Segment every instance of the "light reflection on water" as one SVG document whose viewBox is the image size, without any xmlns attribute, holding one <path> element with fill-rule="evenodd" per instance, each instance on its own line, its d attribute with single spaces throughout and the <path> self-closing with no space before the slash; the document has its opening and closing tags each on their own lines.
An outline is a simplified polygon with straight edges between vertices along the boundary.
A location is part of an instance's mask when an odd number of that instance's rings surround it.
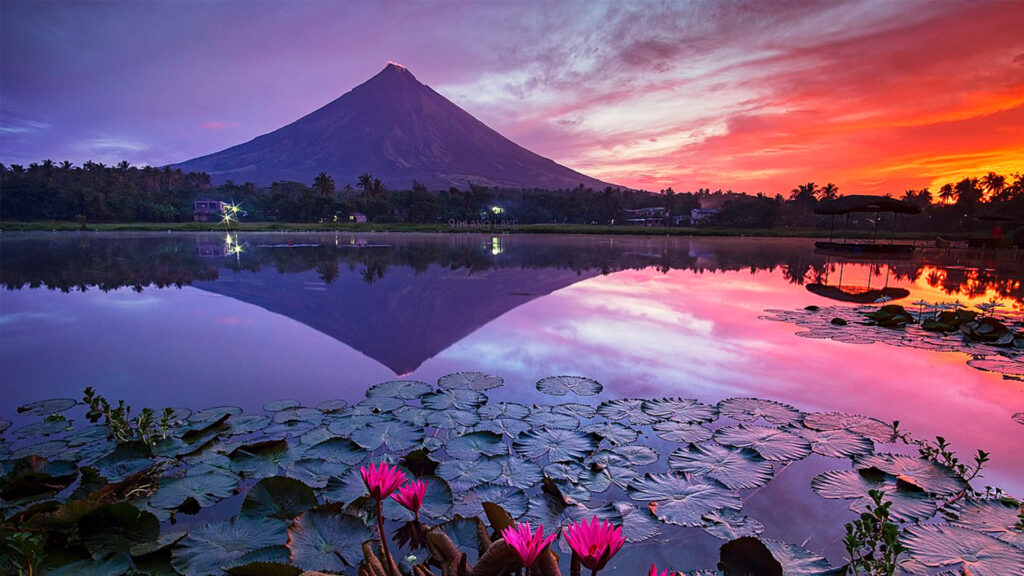
<svg viewBox="0 0 1024 576">
<path fill-rule="evenodd" d="M 946 300 L 972 305 L 998 298 L 1018 313 L 1021 309 L 1020 272 L 1006 261 L 955 255 L 943 266 L 941 254 L 925 253 L 925 260 L 884 263 L 841 262 L 815 253 L 810 240 L 587 237 L 466 236 L 236 234 L 232 251 L 224 250 L 224 235 L 22 235 L 5 233 L 0 241 L 0 280 L 10 289 L 0 296 L 0 372 L 5 417 L 23 402 L 54 396 L 78 397 L 86 385 L 139 406 L 236 404 L 253 410 L 270 400 L 293 396 L 309 406 L 327 398 L 357 399 L 369 385 L 399 376 L 432 382 L 450 372 L 479 370 L 503 375 L 507 386 L 490 394 L 495 399 L 550 402 L 532 387 L 542 376 L 579 373 L 602 381 L 606 398 L 684 396 L 712 403 L 730 396 L 757 396 L 789 403 L 805 411 L 841 410 L 897 421 L 920 438 L 944 434 L 964 456 L 981 448 L 994 453 L 984 481 L 1024 494 L 1024 428 L 1009 418 L 1024 408 L 1024 383 L 967 367 L 963 354 L 934 352 L 876 344 L 864 346 L 794 337 L 794 326 L 757 319 L 765 308 L 790 309 L 837 303 L 804 288 L 814 282 L 834 283 L 841 264 L 844 286 L 902 287 L 911 293 L 897 303 Z M 32 289 L 34 284 L 70 290 Z"/>
</svg>

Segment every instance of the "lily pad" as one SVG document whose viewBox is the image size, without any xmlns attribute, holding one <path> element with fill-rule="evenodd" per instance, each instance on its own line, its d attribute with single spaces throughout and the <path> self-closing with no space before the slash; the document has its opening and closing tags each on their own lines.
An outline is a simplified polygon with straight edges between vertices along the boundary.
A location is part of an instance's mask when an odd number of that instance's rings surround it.
<svg viewBox="0 0 1024 576">
<path fill-rule="evenodd" d="M 80 560 L 46 571 L 47 576 L 120 576 L 134 571 L 130 555 L 124 554 L 116 554 L 99 561 L 87 560 Z"/>
<path fill-rule="evenodd" d="M 499 376 L 480 372 L 460 372 L 442 376 L 438 381 L 438 386 L 443 389 L 467 389 L 480 391 L 484 391 L 498 387 L 504 383 L 504 379 Z"/>
<path fill-rule="evenodd" d="M 908 556 L 929 567 L 949 567 L 960 568 L 974 576 L 1006 576 L 1012 574 L 1024 574 L 1024 551 L 991 536 L 961 527 L 936 524 L 928 525 L 913 525 L 907 528 L 901 536 L 901 542 L 906 547 Z"/>
<path fill-rule="evenodd" d="M 484 483 L 492 481 L 499 477 L 502 472 L 502 463 L 488 459 L 458 460 L 453 459 L 442 462 L 436 470 L 437 475 L 445 479 L 455 492 L 461 492 Z"/>
<path fill-rule="evenodd" d="M 72 426 L 72 422 L 65 420 L 43 420 L 14 429 L 12 433 L 16 438 L 21 439 L 33 438 L 41 436 L 49 436 L 71 430 Z"/>
<path fill-rule="evenodd" d="M 404 406 L 406 402 L 402 399 L 397 397 L 381 396 L 371 396 L 353 406 L 353 409 L 363 411 L 375 413 L 390 413 Z"/>
<path fill-rule="evenodd" d="M 642 409 L 644 402 L 642 399 L 616 399 L 603 402 L 598 407 L 598 414 L 609 420 L 616 421 L 626 419 L 632 424 L 636 426 L 646 426 L 654 424 L 661 421 L 661 419 L 645 413 Z"/>
<path fill-rule="evenodd" d="M 743 422 L 754 422 L 762 418 L 771 424 L 782 425 L 798 423 L 802 416 L 802 412 L 789 405 L 769 400 L 754 398 L 738 398 L 725 399 L 719 402 L 717 407 L 721 415 Z"/>
<path fill-rule="evenodd" d="M 365 393 L 367 397 L 393 397 L 408 400 L 419 398 L 435 389 L 432 386 L 424 382 L 413 380 L 395 380 L 376 384 L 368 389 Z"/>
<path fill-rule="evenodd" d="M 891 502 L 889 511 L 893 518 L 899 521 L 910 521 L 929 518 L 935 514 L 937 507 L 935 502 L 925 493 L 910 487 L 905 488 L 898 486 L 894 476 L 884 474 L 876 469 L 840 470 L 827 471 L 817 475 L 811 482 L 812 489 L 821 497 L 831 499 L 855 499 L 850 508 L 859 512 L 865 512 L 872 503 L 869 493 L 872 489 L 883 492 L 885 500 Z"/>
<path fill-rule="evenodd" d="M 367 451 L 354 442 L 342 437 L 334 437 L 312 445 L 301 454 L 303 459 L 313 458 L 333 462 L 339 462 L 353 466 L 361 463 L 366 457 Z"/>
<path fill-rule="evenodd" d="M 697 423 L 681 422 L 670 421 L 668 422 L 660 422 L 654 425 L 653 429 L 658 436 L 664 439 L 672 442 L 687 443 L 697 443 L 706 441 L 712 438 L 713 432 L 707 428 Z"/>
<path fill-rule="evenodd" d="M 340 399 L 331 399 L 320 402 L 315 408 L 326 414 L 336 413 L 344 409 L 348 406 L 347 401 Z"/>
<path fill-rule="evenodd" d="M 534 406 L 529 417 L 526 420 L 531 427 L 556 428 L 567 430 L 577 430 L 580 426 L 580 420 L 574 416 L 567 414 L 555 412 L 550 406 Z"/>
<path fill-rule="evenodd" d="M 650 474 L 630 484 L 628 491 L 630 497 L 634 500 L 652 503 L 652 511 L 657 518 L 663 522 L 684 526 L 701 526 L 704 522 L 702 517 L 711 512 L 729 509 L 739 511 L 742 507 L 742 501 L 736 493 L 717 482 L 668 473 Z"/>
<path fill-rule="evenodd" d="M 584 427 L 582 431 L 596 434 L 605 440 L 613 444 L 628 444 L 636 441 L 639 435 L 638 431 L 619 422 L 598 422 Z"/>
<path fill-rule="evenodd" d="M 815 453 L 830 457 L 845 458 L 871 453 L 874 449 L 874 443 L 869 439 L 859 434 L 846 430 L 804 430 L 801 435 L 810 442 L 811 450 Z"/>
<path fill-rule="evenodd" d="M 444 389 L 424 395 L 421 400 L 424 406 L 436 410 L 449 410 L 453 409 L 464 410 L 475 410 L 486 403 L 488 397 L 479 391 L 468 389 L 457 388 L 455 389 Z"/>
<path fill-rule="evenodd" d="M 954 514 L 947 513 L 951 524 L 989 533 L 1003 533 L 1016 532 L 1015 527 L 1020 520 L 1024 510 L 1020 504 L 994 499 L 980 499 L 978 500 L 969 500 Z"/>
<path fill-rule="evenodd" d="M 11 427 L 12 423 L 10 420 L 5 420 L 7 419 L 0 418 L 0 433 L 4 432 Z"/>
<path fill-rule="evenodd" d="M 421 518 L 427 518 L 436 520 L 446 518 L 451 510 L 454 502 L 452 491 L 447 482 L 440 478 L 431 476 L 424 476 L 415 479 L 426 483 L 426 489 L 420 511 Z M 384 515 L 386 519 L 393 520 L 406 521 L 414 519 L 412 513 L 390 498 L 385 502 Z"/>
<path fill-rule="evenodd" d="M 524 433 L 514 443 L 514 449 L 522 455 L 532 459 L 536 459 L 547 456 L 550 462 L 567 462 L 579 460 L 597 448 L 597 442 L 592 434 L 576 431 L 559 429 L 537 428 Z"/>
<path fill-rule="evenodd" d="M 423 439 L 423 431 L 405 422 L 399 421 L 387 421 L 374 423 L 364 428 L 353 431 L 349 438 L 367 451 L 374 451 L 385 445 L 391 451 L 399 452 L 411 449 L 418 445 Z"/>
<path fill-rule="evenodd" d="M 730 448 L 714 443 L 706 443 L 678 449 L 669 456 L 668 463 L 671 468 L 717 480 L 727 487 L 736 490 L 760 487 L 768 483 L 774 474 L 774 466 L 752 450 Z"/>
<path fill-rule="evenodd" d="M 227 423 L 229 427 L 225 434 L 229 436 L 251 434 L 263 430 L 272 423 L 270 417 L 260 414 L 244 414 L 229 419 Z"/>
<path fill-rule="evenodd" d="M 722 444 L 736 447 L 751 448 L 758 452 L 764 459 L 776 461 L 789 461 L 802 459 L 811 452 L 809 443 L 796 434 L 770 427 L 741 424 L 737 426 L 729 426 L 718 429 L 714 435 L 715 440 Z"/>
<path fill-rule="evenodd" d="M 760 522 L 734 510 L 723 510 L 708 513 L 703 516 L 705 523 L 703 527 L 704 531 L 713 536 L 725 540 L 731 540 L 745 536 L 754 537 L 758 536 L 764 532 L 764 526 Z"/>
<path fill-rule="evenodd" d="M 68 443 L 64 440 L 50 440 L 21 447 L 14 451 L 10 456 L 14 458 L 20 458 L 33 455 L 43 458 L 52 459 L 57 456 L 62 454 L 68 450 Z"/>
<path fill-rule="evenodd" d="M 324 415 L 321 411 L 313 408 L 295 407 L 281 409 L 275 413 L 272 420 L 275 424 L 297 423 L 310 424 L 316 427 L 322 423 Z"/>
<path fill-rule="evenodd" d="M 661 529 L 661 524 L 654 515 L 649 506 L 636 506 L 631 503 L 617 501 L 614 505 L 621 515 L 623 535 L 628 543 L 645 541 L 658 535 Z"/>
<path fill-rule="evenodd" d="M 493 458 L 493 460 L 500 463 L 502 467 L 502 472 L 499 478 L 504 480 L 507 485 L 526 490 L 527 490 L 539 484 L 543 478 L 543 473 L 539 465 L 527 459 L 514 455 L 504 455 L 499 457 Z"/>
<path fill-rule="evenodd" d="M 105 505 L 82 516 L 78 522 L 78 530 L 82 537 L 82 541 L 93 557 L 97 559 L 116 552 L 122 552 L 135 545 L 157 540 L 160 530 L 159 522 L 153 514 L 142 511 L 124 501 Z"/>
<path fill-rule="evenodd" d="M 266 403 L 263 407 L 264 410 L 270 412 L 278 412 L 286 409 L 297 408 L 301 406 L 301 401 L 294 399 L 283 399 Z"/>
<path fill-rule="evenodd" d="M 537 390 L 543 393 L 555 396 L 563 396 L 571 392 L 580 396 L 592 396 L 598 394 L 603 390 L 603 386 L 595 380 L 579 376 L 551 376 L 539 380 L 536 385 Z"/>
<path fill-rule="evenodd" d="M 284 472 L 287 477 L 297 480 L 313 488 L 318 489 L 324 488 L 331 477 L 342 475 L 352 468 L 348 465 L 343 463 L 315 458 L 304 458 L 284 466 Z"/>
<path fill-rule="evenodd" d="M 19 413 L 38 416 L 44 416 L 55 413 L 63 412 L 75 406 L 78 402 L 71 398 L 56 398 L 33 402 L 18 407 L 16 411 Z"/>
<path fill-rule="evenodd" d="M 298 576 L 303 572 L 300 568 L 290 565 L 290 554 L 287 546 L 272 546 L 253 550 L 242 555 L 221 567 L 224 571 L 233 576 Z"/>
<path fill-rule="evenodd" d="M 196 411 L 191 414 L 188 420 L 187 425 L 189 429 L 200 428 L 221 420 L 226 416 L 231 417 L 236 416 L 242 413 L 242 408 L 235 406 L 218 406 Z"/>
<path fill-rule="evenodd" d="M 221 573 L 221 567 L 230 563 L 250 551 L 266 547 L 285 544 L 287 537 L 287 524 L 279 520 L 270 518 L 245 518 L 237 517 L 227 521 L 217 522 L 196 528 L 172 550 L 172 566 L 184 576 L 202 576 Z"/>
<path fill-rule="evenodd" d="M 448 409 L 432 411 L 426 415 L 426 424 L 432 427 L 444 430 L 452 430 L 471 427 L 480 422 L 480 418 L 475 410 L 465 409 Z"/>
<path fill-rule="evenodd" d="M 911 483 L 930 493 L 945 495 L 954 494 L 966 489 L 966 483 L 954 474 L 950 469 L 931 461 L 920 458 L 895 454 L 869 454 L 856 459 L 856 465 L 862 468 L 873 467 L 898 477 L 902 481 Z"/>
<path fill-rule="evenodd" d="M 193 499 L 201 507 L 207 507 L 234 494 L 239 482 L 238 477 L 233 474 L 222 472 L 209 472 L 207 473 L 177 478 L 173 477 L 161 479 L 157 490 L 149 499 L 149 505 L 155 508 L 164 509 L 173 509 L 182 505 L 186 500 Z"/>
<path fill-rule="evenodd" d="M 317 505 L 317 499 L 312 489 L 301 482 L 290 478 L 276 476 L 262 479 L 250 489 L 241 505 L 241 516 L 252 517 L 269 517 L 284 520 L 289 520 Z"/>
<path fill-rule="evenodd" d="M 448 536 L 460 551 L 466 553 L 467 561 L 471 564 L 475 564 L 484 546 L 482 540 L 487 534 L 487 530 L 480 518 L 459 518 L 440 524 L 437 528 Z"/>
<path fill-rule="evenodd" d="M 509 449 L 502 436 L 489 432 L 472 432 L 449 440 L 444 449 L 450 457 L 465 460 L 471 460 L 483 457 L 496 456 L 509 453 Z"/>
<path fill-rule="evenodd" d="M 458 495 L 451 512 L 455 515 L 470 517 L 481 514 L 483 502 L 491 502 L 501 505 L 514 519 L 521 516 L 527 511 L 528 499 L 522 490 L 516 488 L 487 483 L 476 486 Z"/>
<path fill-rule="evenodd" d="M 894 430 L 892 426 L 873 418 L 859 415 L 833 412 L 825 413 L 809 413 L 805 415 L 803 423 L 806 427 L 817 430 L 845 430 L 859 434 L 879 443 L 889 443 L 895 440 Z"/>
<path fill-rule="evenodd" d="M 826 558 L 797 545 L 786 543 L 781 541 L 765 539 L 763 543 L 782 568 L 782 575 L 787 576 L 838 576 L 844 573 L 844 569 L 832 567 Z"/>
<path fill-rule="evenodd" d="M 357 566 L 362 557 L 361 546 L 362 542 L 373 537 L 372 531 L 359 519 L 354 516 L 340 512 L 336 507 L 324 507 L 307 511 L 295 518 L 287 532 L 287 545 L 290 550 L 292 563 L 303 570 L 339 572 Z"/>
<path fill-rule="evenodd" d="M 266 440 L 240 446 L 230 453 L 232 471 L 241 474 L 257 478 L 261 478 L 278 475 L 280 467 L 301 459 L 308 448 L 297 443 L 291 443 L 285 440 Z"/>
<path fill-rule="evenodd" d="M 585 419 L 594 418 L 597 414 L 597 408 L 591 405 L 574 402 L 565 402 L 553 406 L 551 411 L 558 413 Z"/>
<path fill-rule="evenodd" d="M 646 400 L 642 402 L 642 410 L 647 414 L 660 420 L 670 420 L 678 422 L 709 422 L 714 420 L 718 414 L 716 408 L 702 403 L 695 399 L 675 398 L 660 398 L 662 399 Z"/>
</svg>

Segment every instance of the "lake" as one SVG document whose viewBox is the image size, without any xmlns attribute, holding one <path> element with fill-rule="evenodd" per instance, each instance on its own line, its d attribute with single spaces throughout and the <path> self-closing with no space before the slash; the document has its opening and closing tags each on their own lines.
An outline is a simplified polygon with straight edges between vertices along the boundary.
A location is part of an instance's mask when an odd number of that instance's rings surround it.
<svg viewBox="0 0 1024 576">
<path fill-rule="evenodd" d="M 958 302 L 964 309 L 995 301 L 1004 322 L 1019 322 L 1024 305 L 1022 259 L 1011 253 L 919 250 L 915 259 L 856 261 L 817 253 L 808 239 L 321 233 L 3 233 L 0 240 L 0 378 L 3 400 L 0 418 L 27 423 L 16 407 L 47 397 L 81 398 L 84 387 L 135 406 L 201 408 L 228 405 L 259 414 L 268 402 L 290 398 L 309 408 L 334 398 L 357 404 L 374 384 L 400 379 L 436 384 L 445 374 L 478 372 L 503 377 L 502 387 L 482 387 L 488 404 L 554 405 L 571 401 L 584 427 L 594 418 L 593 407 L 612 422 L 616 399 L 684 398 L 727 412 L 720 400 L 749 397 L 776 401 L 805 413 L 842 412 L 893 422 L 920 440 L 944 436 L 965 462 L 980 448 L 992 455 L 975 487 L 998 486 L 1016 496 L 1024 495 L 1024 424 L 1012 418 L 1024 410 L 1024 371 L 1015 355 L 990 347 L 972 348 L 899 329 L 860 325 L 865 316 L 854 309 L 884 296 L 916 315 L 934 313 L 914 302 Z M 838 565 L 843 559 L 842 524 L 854 518 L 848 500 L 824 499 L 806 486 L 826 470 L 850 468 L 850 459 L 808 453 L 772 460 L 774 481 L 754 488 L 739 487 L 745 514 L 763 524 L 765 536 L 801 545 Z M 683 569 L 714 567 L 722 540 L 696 528 L 680 528 L 669 522 L 655 539 L 625 547 L 618 568 L 654 560 Z M 686 443 L 665 440 L 627 410 L 617 416 L 633 423 L 659 460 L 640 471 L 664 472 L 668 454 Z M 592 379 L 601 385 L 595 395 L 554 396 L 538 389 L 538 380 L 565 374 L 570 387 Z M 745 417 L 721 417 L 708 427 L 744 431 Z M 643 502 L 644 492 L 624 482 L 614 490 Z M 643 409 L 647 415 L 686 409 L 679 403 Z M 879 452 L 916 453 L 908 447 L 878 442 Z M 205 513 L 180 521 L 185 528 L 218 517 Z M 592 507 L 617 498 L 593 491 Z M 848 331 L 828 321 L 842 316 Z M 530 428 L 545 428 L 541 417 Z"/>
</svg>

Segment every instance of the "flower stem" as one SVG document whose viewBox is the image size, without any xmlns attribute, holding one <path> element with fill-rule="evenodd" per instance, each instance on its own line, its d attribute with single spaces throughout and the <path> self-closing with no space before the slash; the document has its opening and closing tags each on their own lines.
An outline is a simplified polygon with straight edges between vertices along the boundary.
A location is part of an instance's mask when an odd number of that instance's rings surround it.
<svg viewBox="0 0 1024 576">
<path fill-rule="evenodd" d="M 598 570 L 596 568 L 592 570 L 591 576 L 597 576 Z"/>
<path fill-rule="evenodd" d="M 384 556 L 384 560 L 387 572 L 391 576 L 396 576 L 393 571 L 392 565 L 392 561 L 387 541 L 384 525 L 384 521 L 382 513 L 382 501 L 378 499 L 376 501 L 376 509 L 378 524 L 378 530 L 381 547 Z"/>
</svg>

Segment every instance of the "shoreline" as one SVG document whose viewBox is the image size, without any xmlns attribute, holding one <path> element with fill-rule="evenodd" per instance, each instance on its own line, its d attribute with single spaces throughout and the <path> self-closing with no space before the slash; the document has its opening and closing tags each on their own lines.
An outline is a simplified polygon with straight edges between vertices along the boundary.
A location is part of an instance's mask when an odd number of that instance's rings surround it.
<svg viewBox="0 0 1024 576">
<path fill-rule="evenodd" d="M 805 229 L 767 229 L 591 225 L 579 224 L 520 224 L 513 228 L 498 226 L 491 227 L 455 228 L 447 224 L 371 223 L 349 224 L 317 223 L 249 222 L 237 223 L 227 228 L 218 223 L 181 222 L 163 223 L 99 223 L 83 225 L 77 222 L 65 221 L 34 221 L 30 222 L 0 221 L 0 232 L 124 232 L 141 231 L 164 232 L 338 232 L 360 233 L 375 232 L 401 233 L 492 234 L 562 234 L 597 235 L 732 237 L 808 238 L 823 238 L 828 236 L 827 230 Z M 893 237 L 899 240 L 933 240 L 938 236 L 953 240 L 969 238 L 971 234 L 928 232 L 897 232 Z M 847 239 L 870 239 L 874 235 L 869 231 L 849 231 Z M 890 237 L 887 233 L 878 239 L 885 240 Z"/>
</svg>

